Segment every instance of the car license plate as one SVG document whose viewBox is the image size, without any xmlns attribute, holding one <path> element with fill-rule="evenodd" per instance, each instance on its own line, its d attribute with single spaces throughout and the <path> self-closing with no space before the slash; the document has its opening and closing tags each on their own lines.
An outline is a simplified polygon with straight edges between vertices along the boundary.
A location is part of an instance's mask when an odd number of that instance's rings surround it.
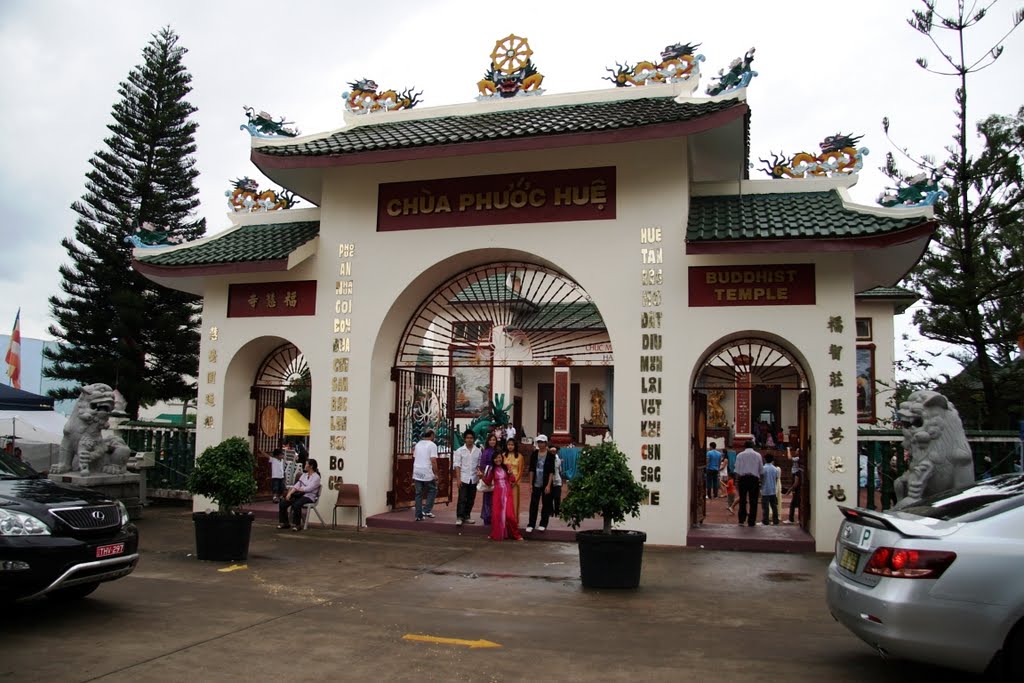
<svg viewBox="0 0 1024 683">
<path fill-rule="evenodd" d="M 99 558 L 109 557 L 123 554 L 125 547 L 124 543 L 119 543 L 96 547 L 96 557 Z"/>
<path fill-rule="evenodd" d="M 856 573 L 860 557 L 859 553 L 853 551 L 848 548 L 843 548 L 841 552 L 839 564 L 844 569 L 852 573 Z"/>
</svg>

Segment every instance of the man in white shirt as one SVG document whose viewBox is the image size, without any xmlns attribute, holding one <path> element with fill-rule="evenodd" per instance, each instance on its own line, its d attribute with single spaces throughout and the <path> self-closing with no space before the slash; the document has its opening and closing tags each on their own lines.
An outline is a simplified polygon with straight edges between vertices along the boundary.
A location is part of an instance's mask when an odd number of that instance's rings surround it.
<svg viewBox="0 0 1024 683">
<path fill-rule="evenodd" d="M 433 518 L 432 508 L 437 494 L 437 481 L 438 477 L 437 466 L 438 451 L 434 440 L 435 433 L 433 429 L 428 428 L 423 434 L 422 439 L 415 444 L 413 454 L 413 481 L 415 489 L 415 521 L 421 521 L 426 517 Z M 424 488 L 427 492 L 426 503 L 422 501 Z"/>
<path fill-rule="evenodd" d="M 749 440 L 745 442 L 745 449 L 737 455 L 735 471 L 738 477 L 739 499 L 739 508 L 738 519 L 740 525 L 747 524 L 752 527 L 756 524 L 758 501 L 760 490 L 760 485 L 764 464 L 761 454 L 754 450 L 753 440 Z"/>
<path fill-rule="evenodd" d="M 460 526 L 464 523 L 473 524 L 472 513 L 478 479 L 477 475 L 480 463 L 481 451 L 475 444 L 475 433 L 468 429 L 463 433 L 464 445 L 455 451 L 453 455 L 453 464 L 455 476 L 459 483 L 456 526 Z"/>
</svg>

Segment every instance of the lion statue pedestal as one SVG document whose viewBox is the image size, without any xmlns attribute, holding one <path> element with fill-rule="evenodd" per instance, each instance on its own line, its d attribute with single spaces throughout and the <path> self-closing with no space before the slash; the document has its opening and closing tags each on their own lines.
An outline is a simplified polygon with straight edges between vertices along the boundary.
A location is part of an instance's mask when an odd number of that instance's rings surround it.
<svg viewBox="0 0 1024 683">
<path fill-rule="evenodd" d="M 118 404 L 119 398 L 110 386 L 103 384 L 90 384 L 82 387 L 64 429 L 58 460 L 50 469 L 49 479 L 80 486 L 99 491 L 125 504 L 132 519 L 140 518 L 144 492 L 145 478 L 141 475 L 127 472 L 127 464 L 132 452 L 120 437 L 104 432 L 110 428 L 110 417 L 119 413 L 123 407 Z"/>
</svg>

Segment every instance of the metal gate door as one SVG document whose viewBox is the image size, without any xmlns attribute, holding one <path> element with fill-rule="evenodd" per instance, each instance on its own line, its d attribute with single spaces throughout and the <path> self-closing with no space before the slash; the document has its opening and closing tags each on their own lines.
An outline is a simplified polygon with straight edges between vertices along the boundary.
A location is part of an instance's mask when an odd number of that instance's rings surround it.
<svg viewBox="0 0 1024 683">
<path fill-rule="evenodd" d="M 800 525 L 803 530 L 810 533 L 811 502 L 811 494 L 813 483 L 813 469 L 810 455 L 809 418 L 810 392 L 802 391 L 798 398 L 798 435 L 803 473 L 803 479 L 800 491 L 799 511 L 800 517 Z"/>
<path fill-rule="evenodd" d="M 690 509 L 691 526 L 701 524 L 706 516 L 705 479 L 707 450 L 706 445 L 707 395 L 695 390 L 692 394 L 692 429 L 693 433 L 691 446 L 692 458 Z"/>
<path fill-rule="evenodd" d="M 285 394 L 283 389 L 254 386 L 251 390 L 251 398 L 256 400 L 255 422 L 249 425 L 249 433 L 253 438 L 253 451 L 256 458 L 256 470 L 255 474 L 258 488 L 257 495 L 271 494 L 269 457 L 274 449 L 280 447 L 283 437 L 283 429 Z"/>
<path fill-rule="evenodd" d="M 451 464 L 454 422 L 452 415 L 452 387 L 449 375 L 440 375 L 403 368 L 392 368 L 392 380 L 395 384 L 395 410 L 390 417 L 390 426 L 394 428 L 393 467 L 393 477 L 392 488 L 387 497 L 392 508 L 405 508 L 414 505 L 414 487 L 412 482 L 413 448 L 427 428 L 435 430 L 435 442 L 438 448 L 438 490 L 436 503 L 451 503 Z"/>
</svg>

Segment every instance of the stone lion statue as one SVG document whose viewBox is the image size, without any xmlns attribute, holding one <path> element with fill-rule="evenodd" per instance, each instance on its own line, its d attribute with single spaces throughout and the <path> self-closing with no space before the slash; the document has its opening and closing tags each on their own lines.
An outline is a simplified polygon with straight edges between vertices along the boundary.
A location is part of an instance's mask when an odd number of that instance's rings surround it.
<svg viewBox="0 0 1024 683">
<path fill-rule="evenodd" d="M 904 453 L 910 456 L 907 470 L 894 481 L 894 490 L 897 498 L 896 509 L 912 506 L 924 498 L 943 491 L 972 484 L 975 480 L 973 457 L 958 413 L 953 404 L 937 392 L 922 390 L 911 393 L 906 402 L 901 403 L 897 415 L 902 428 Z"/>
<path fill-rule="evenodd" d="M 124 474 L 132 450 L 117 436 L 103 436 L 103 431 L 109 428 L 109 419 L 117 404 L 114 390 L 109 385 L 97 383 L 81 387 L 80 394 L 64 427 L 58 462 L 49 469 L 51 473 L 71 472 L 74 459 L 77 455 L 80 474 Z"/>
</svg>

